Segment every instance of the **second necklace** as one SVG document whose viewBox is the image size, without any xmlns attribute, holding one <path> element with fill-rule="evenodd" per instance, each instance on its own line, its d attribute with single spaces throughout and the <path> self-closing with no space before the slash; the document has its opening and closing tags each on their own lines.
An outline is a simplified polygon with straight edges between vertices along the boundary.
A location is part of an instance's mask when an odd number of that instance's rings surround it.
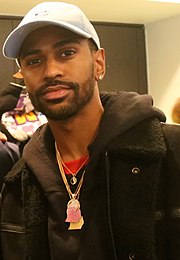
<svg viewBox="0 0 180 260">
<path fill-rule="evenodd" d="M 72 176 L 70 179 L 71 186 L 72 185 L 78 184 L 77 183 L 77 178 L 76 176 L 79 171 L 85 166 L 89 159 L 89 155 L 83 158 L 81 159 L 83 160 L 79 160 L 80 164 L 79 162 L 78 167 L 77 166 L 75 171 L 74 171 L 70 169 L 69 168 L 65 162 L 64 164 L 64 160 L 63 162 L 61 155 L 59 159 L 64 168 L 66 173 L 69 174 L 73 175 Z"/>
<path fill-rule="evenodd" d="M 57 148 L 57 146 L 55 143 L 56 155 L 56 156 L 60 172 L 67 191 L 69 195 L 70 199 L 68 203 L 67 204 L 67 211 L 66 209 L 67 216 L 65 222 L 69 222 L 70 223 L 69 230 L 74 230 L 81 229 L 84 223 L 84 220 L 82 215 L 81 214 L 80 204 L 79 200 L 80 192 L 83 182 L 85 171 L 85 169 L 83 172 L 76 189 L 74 193 L 72 192 L 66 177 L 66 174 L 65 174 L 61 156 Z"/>
</svg>

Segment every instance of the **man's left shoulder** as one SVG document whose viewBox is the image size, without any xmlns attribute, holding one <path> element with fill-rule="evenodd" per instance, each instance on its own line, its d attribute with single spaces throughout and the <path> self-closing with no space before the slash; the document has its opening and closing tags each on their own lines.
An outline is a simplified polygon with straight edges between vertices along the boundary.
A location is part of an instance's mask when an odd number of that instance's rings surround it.
<svg viewBox="0 0 180 260">
<path fill-rule="evenodd" d="M 178 145 L 180 145 L 180 125 L 174 124 L 161 123 L 162 128 L 164 135 L 165 138 L 171 147 L 171 145 L 176 145 L 178 149 Z M 179 148 L 180 150 L 180 147 Z"/>
<path fill-rule="evenodd" d="M 162 125 L 162 129 L 164 136 L 165 141 L 167 149 L 167 154 L 169 154 L 172 161 L 175 162 L 178 167 L 178 168 L 180 172 L 180 159 L 179 161 L 180 155 L 180 125 L 170 124 L 163 123 Z M 173 158 L 175 159 L 172 159 Z"/>
</svg>

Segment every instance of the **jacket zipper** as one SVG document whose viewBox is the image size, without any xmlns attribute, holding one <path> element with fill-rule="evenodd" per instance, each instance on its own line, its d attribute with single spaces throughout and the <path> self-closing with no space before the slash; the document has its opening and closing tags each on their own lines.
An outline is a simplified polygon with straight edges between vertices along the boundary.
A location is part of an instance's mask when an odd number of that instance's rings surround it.
<svg viewBox="0 0 180 260">
<path fill-rule="evenodd" d="M 110 177 L 109 179 L 110 175 L 109 173 L 110 169 L 109 160 L 108 152 L 105 152 L 105 166 L 107 167 L 105 167 L 107 186 L 107 200 L 108 216 L 108 221 L 110 234 L 112 245 L 114 256 L 114 260 L 118 260 L 115 244 L 113 232 L 111 221 L 111 211 L 110 194 Z"/>
</svg>

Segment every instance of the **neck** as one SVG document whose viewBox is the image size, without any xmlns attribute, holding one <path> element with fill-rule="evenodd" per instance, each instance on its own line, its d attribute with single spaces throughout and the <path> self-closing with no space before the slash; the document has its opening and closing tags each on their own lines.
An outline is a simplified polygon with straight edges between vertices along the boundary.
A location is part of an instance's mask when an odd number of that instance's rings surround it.
<svg viewBox="0 0 180 260">
<path fill-rule="evenodd" d="M 61 154 L 63 161 L 70 161 L 78 159 L 84 156 L 88 155 L 88 147 L 94 140 L 98 132 L 99 127 L 101 119 L 103 112 L 103 108 L 101 103 L 99 99 L 99 101 L 94 103 L 89 106 L 87 105 L 79 114 L 74 117 L 67 120 L 59 121 L 48 120 L 51 129 L 55 139 L 57 147 Z"/>
</svg>

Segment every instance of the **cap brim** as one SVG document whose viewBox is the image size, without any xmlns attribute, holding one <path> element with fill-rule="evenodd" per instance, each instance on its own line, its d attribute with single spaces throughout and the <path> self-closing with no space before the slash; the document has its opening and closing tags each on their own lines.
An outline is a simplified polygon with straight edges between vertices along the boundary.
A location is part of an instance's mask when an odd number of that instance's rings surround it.
<svg viewBox="0 0 180 260">
<path fill-rule="evenodd" d="M 19 57 L 19 53 L 23 42 L 28 35 L 35 30 L 48 25 L 56 25 L 71 31 L 82 36 L 86 38 L 92 38 L 92 36 L 84 31 L 78 28 L 77 27 L 65 22 L 61 22 L 47 21 L 45 20 L 37 21 L 38 20 L 22 25 L 11 32 L 4 43 L 3 48 L 3 55 L 8 58 L 15 59 L 17 59 Z"/>
</svg>

